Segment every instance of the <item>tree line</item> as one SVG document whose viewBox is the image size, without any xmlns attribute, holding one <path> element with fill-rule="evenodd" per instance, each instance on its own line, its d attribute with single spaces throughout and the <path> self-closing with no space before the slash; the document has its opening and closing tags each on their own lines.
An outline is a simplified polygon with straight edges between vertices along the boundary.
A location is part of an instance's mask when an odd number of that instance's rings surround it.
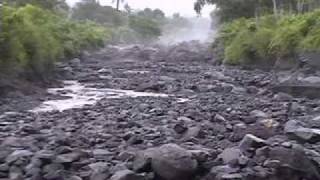
<svg viewBox="0 0 320 180">
<path fill-rule="evenodd" d="M 219 34 L 214 43 L 213 47 L 223 49 L 223 53 L 220 53 L 220 60 L 225 63 L 234 64 L 254 64 L 259 63 L 271 65 L 281 62 L 293 63 L 299 60 L 302 55 L 313 53 L 320 53 L 320 9 L 320 0 L 196 0 L 194 8 L 199 14 L 202 8 L 208 4 L 216 6 L 213 16 L 220 18 Z"/>
</svg>

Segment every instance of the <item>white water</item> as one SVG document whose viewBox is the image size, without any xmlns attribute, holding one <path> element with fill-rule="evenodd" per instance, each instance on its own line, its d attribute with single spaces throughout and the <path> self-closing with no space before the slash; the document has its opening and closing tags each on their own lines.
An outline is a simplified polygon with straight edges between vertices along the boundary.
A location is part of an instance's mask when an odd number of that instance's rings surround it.
<svg viewBox="0 0 320 180">
<path fill-rule="evenodd" d="M 48 89 L 49 94 L 60 95 L 66 98 L 62 99 L 56 100 L 49 100 L 44 102 L 38 107 L 30 111 L 35 113 L 42 112 L 46 112 L 55 110 L 59 111 L 63 111 L 69 109 L 77 108 L 81 108 L 86 105 L 94 105 L 95 103 L 103 98 L 116 99 L 120 98 L 133 97 L 133 98 L 140 97 L 156 97 L 167 98 L 171 96 L 164 94 L 157 93 L 141 92 L 137 92 L 130 90 L 124 90 L 108 89 L 106 88 L 100 89 L 88 87 L 76 81 L 64 81 L 65 86 L 61 88 L 54 88 Z M 178 102 L 186 102 L 186 99 L 178 99 Z"/>
</svg>

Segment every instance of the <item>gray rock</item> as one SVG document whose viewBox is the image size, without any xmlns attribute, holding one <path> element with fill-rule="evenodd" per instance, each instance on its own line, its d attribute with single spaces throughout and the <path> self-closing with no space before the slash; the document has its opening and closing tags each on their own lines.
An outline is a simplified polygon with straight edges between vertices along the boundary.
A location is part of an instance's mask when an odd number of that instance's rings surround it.
<svg viewBox="0 0 320 180">
<path fill-rule="evenodd" d="M 107 171 L 109 167 L 108 163 L 102 162 L 98 162 L 96 163 L 92 163 L 88 165 L 92 171 L 102 172 L 106 172 Z"/>
<path fill-rule="evenodd" d="M 35 157 L 36 157 L 43 160 L 52 160 L 54 158 L 55 154 L 53 151 L 47 150 L 41 150 L 35 153 Z"/>
<path fill-rule="evenodd" d="M 144 177 L 140 175 L 136 174 L 132 171 L 128 170 L 125 170 L 117 172 L 109 179 L 112 180 L 144 180 Z"/>
<path fill-rule="evenodd" d="M 1 164 L 0 167 L 0 172 L 5 172 L 9 171 L 9 166 L 6 164 Z"/>
<path fill-rule="evenodd" d="M 226 174 L 222 175 L 220 179 L 223 180 L 243 180 L 244 177 L 239 173 L 235 173 L 231 174 Z"/>
<path fill-rule="evenodd" d="M 96 172 L 96 171 L 92 173 L 90 177 L 90 180 L 107 180 L 109 178 L 110 174 L 108 173 L 100 172 Z"/>
<path fill-rule="evenodd" d="M 140 165 L 136 167 L 143 167 L 145 168 L 151 158 L 151 163 L 152 169 L 156 174 L 166 180 L 189 179 L 194 174 L 197 169 L 198 165 L 197 161 L 194 159 L 192 153 L 186 150 L 175 144 L 167 144 L 160 147 L 156 148 L 149 149 L 144 152 L 143 155 L 138 156 L 136 161 L 139 162 L 139 158 L 141 163 L 135 163 Z M 142 169 L 140 168 L 134 168 L 137 169 Z"/>
<path fill-rule="evenodd" d="M 189 151 L 198 162 L 198 163 L 202 163 L 208 161 L 211 156 L 212 159 L 210 152 L 208 150 L 204 149 L 201 149 L 197 150 L 189 150 Z"/>
<path fill-rule="evenodd" d="M 217 180 L 215 179 L 219 180 L 220 180 L 222 176 L 230 174 L 238 173 L 239 169 L 240 168 L 234 168 L 227 165 L 223 165 L 225 166 L 217 166 L 213 167 L 210 171 L 206 176 L 206 177 L 202 178 L 205 180 L 214 180 L 212 179 Z"/>
<path fill-rule="evenodd" d="M 273 168 L 279 168 L 281 164 L 282 163 L 278 160 L 266 160 L 263 164 L 264 167 Z"/>
<path fill-rule="evenodd" d="M 151 171 L 151 167 L 152 159 L 155 155 L 154 154 L 155 149 L 147 149 L 147 150 L 140 152 L 137 153 L 134 159 L 133 164 L 133 170 L 136 172 L 149 172 Z"/>
<path fill-rule="evenodd" d="M 275 94 L 273 98 L 279 101 L 290 101 L 294 98 L 289 94 L 286 93 L 280 92 L 276 94 Z"/>
<path fill-rule="evenodd" d="M 316 76 L 311 76 L 301 79 L 302 82 L 314 84 L 319 84 L 320 82 L 320 77 Z"/>
<path fill-rule="evenodd" d="M 181 134 L 185 133 L 188 129 L 188 128 L 183 122 L 179 122 L 181 123 L 176 124 L 173 129 L 174 129 L 174 130 L 177 134 Z"/>
<path fill-rule="evenodd" d="M 53 164 L 48 164 L 43 167 L 42 169 L 43 173 L 48 174 L 53 174 L 58 171 L 60 171 L 64 169 L 64 166 L 62 164 L 52 163 Z"/>
<path fill-rule="evenodd" d="M 72 176 L 67 180 L 82 180 L 82 178 L 78 176 Z"/>
<path fill-rule="evenodd" d="M 70 153 L 58 155 L 55 160 L 55 162 L 60 163 L 71 163 L 79 160 L 81 156 L 81 154 L 79 153 L 77 153 L 73 152 L 75 153 Z"/>
<path fill-rule="evenodd" d="M 262 111 L 258 110 L 254 110 L 250 112 L 250 116 L 257 118 L 267 118 L 270 116 Z"/>
<path fill-rule="evenodd" d="M 233 132 L 230 138 L 229 137 L 230 141 L 235 142 L 237 142 L 243 139 L 243 138 L 246 134 L 247 130 L 247 125 L 243 123 L 239 123 L 233 126 Z"/>
<path fill-rule="evenodd" d="M 303 141 L 304 142 L 315 143 L 320 141 L 320 129 L 306 128 L 302 127 L 297 121 L 291 120 L 292 121 L 288 121 L 285 126 L 285 133 L 291 138 L 295 140 Z"/>
<path fill-rule="evenodd" d="M 94 157 L 101 157 L 113 155 L 113 153 L 107 150 L 103 149 L 96 149 L 92 151 Z"/>
<path fill-rule="evenodd" d="M 6 158 L 6 162 L 9 164 L 14 162 L 21 158 L 31 158 L 29 157 L 33 156 L 34 153 L 30 152 L 32 151 L 24 150 L 17 150 L 15 151 Z"/>
<path fill-rule="evenodd" d="M 247 134 L 242 140 L 239 145 L 239 149 L 243 152 L 248 152 L 262 147 L 266 145 L 266 141 L 251 134 Z"/>
<path fill-rule="evenodd" d="M 193 138 L 204 138 L 204 134 L 203 133 L 202 128 L 201 126 L 198 126 L 189 128 L 188 129 L 185 133 L 182 138 L 185 141 L 187 141 Z"/>
<path fill-rule="evenodd" d="M 168 76 L 160 76 L 160 78 L 159 79 L 166 82 L 171 82 L 176 81 L 176 79 Z"/>
<path fill-rule="evenodd" d="M 80 66 L 81 64 L 81 60 L 77 58 L 73 58 L 75 59 L 70 60 L 71 65 L 74 66 Z"/>
<path fill-rule="evenodd" d="M 221 122 L 222 123 L 226 122 L 226 120 L 222 115 L 218 114 L 216 114 L 214 118 L 215 121 L 217 122 Z"/>
<path fill-rule="evenodd" d="M 241 157 L 241 153 L 242 154 L 240 149 L 236 148 L 228 148 L 224 150 L 219 156 L 219 158 L 221 158 L 223 160 L 224 164 L 237 164 L 240 157 Z"/>
<path fill-rule="evenodd" d="M 280 166 L 290 168 L 292 172 L 293 175 L 295 173 L 294 172 L 298 171 L 306 173 L 307 174 L 302 176 L 304 177 L 308 176 L 312 179 L 320 179 L 320 168 L 313 163 L 311 159 L 307 156 L 304 150 L 305 149 L 295 148 L 289 148 L 279 147 L 275 147 L 271 149 L 269 153 L 269 159 L 272 160 L 276 160 L 280 161 Z"/>
</svg>

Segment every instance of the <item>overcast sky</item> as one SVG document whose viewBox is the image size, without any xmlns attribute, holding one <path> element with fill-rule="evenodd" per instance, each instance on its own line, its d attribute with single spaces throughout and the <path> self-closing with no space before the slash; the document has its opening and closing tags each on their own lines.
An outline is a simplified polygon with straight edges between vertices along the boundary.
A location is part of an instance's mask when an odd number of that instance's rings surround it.
<svg viewBox="0 0 320 180">
<path fill-rule="evenodd" d="M 171 15 L 176 12 L 179 12 L 181 15 L 186 16 L 196 16 L 196 14 L 193 9 L 193 5 L 195 1 L 196 0 L 125 0 L 124 4 L 125 3 L 128 3 L 132 8 L 137 9 L 143 9 L 147 7 L 154 9 L 154 8 L 158 8 L 164 11 L 167 15 Z M 209 14 L 213 7 L 206 7 L 203 11 L 203 16 L 208 17 Z M 112 0 L 100 0 L 100 3 L 104 5 L 115 5 L 115 3 L 112 3 Z M 67 1 L 70 5 L 74 5 L 75 3 L 81 1 L 79 0 L 67 0 Z"/>
</svg>

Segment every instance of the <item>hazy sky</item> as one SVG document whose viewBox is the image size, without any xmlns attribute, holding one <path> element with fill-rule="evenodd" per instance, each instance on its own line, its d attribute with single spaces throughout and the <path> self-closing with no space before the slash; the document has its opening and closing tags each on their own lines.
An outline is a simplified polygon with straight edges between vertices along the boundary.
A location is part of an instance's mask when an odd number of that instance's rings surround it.
<svg viewBox="0 0 320 180">
<path fill-rule="evenodd" d="M 195 1 L 196 0 L 125 0 L 125 3 L 128 3 L 132 8 L 137 9 L 143 9 L 147 7 L 154 9 L 154 8 L 158 8 L 164 11 L 167 15 L 171 15 L 176 12 L 179 12 L 181 15 L 186 16 L 196 16 L 196 14 L 193 9 L 193 5 Z M 104 5 L 115 5 L 115 3 L 112 3 L 112 0 L 100 0 L 100 3 Z M 213 7 L 208 7 L 203 10 L 203 16 L 208 16 Z M 67 0 L 67 1 L 71 6 L 75 3 L 81 1 L 79 0 Z"/>
</svg>

